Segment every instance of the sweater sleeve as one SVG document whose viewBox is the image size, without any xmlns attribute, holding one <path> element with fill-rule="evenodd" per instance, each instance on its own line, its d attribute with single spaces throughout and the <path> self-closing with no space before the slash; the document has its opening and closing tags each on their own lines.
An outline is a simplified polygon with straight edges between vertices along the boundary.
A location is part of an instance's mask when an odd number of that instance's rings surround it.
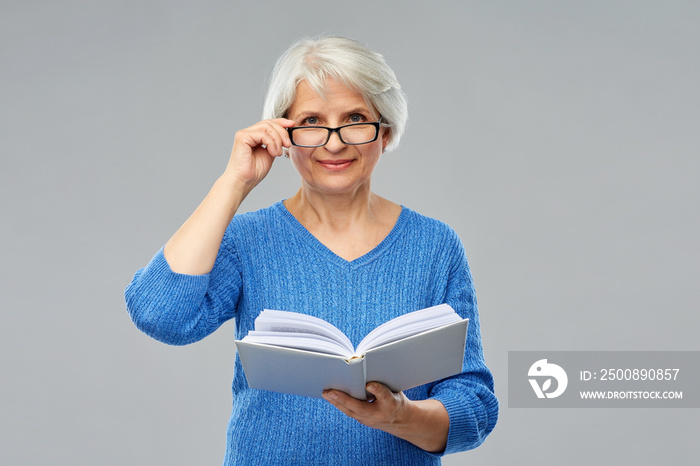
<svg viewBox="0 0 700 466">
<path fill-rule="evenodd" d="M 499 404 L 494 392 L 494 384 L 492 374 L 485 364 L 481 340 L 480 326 L 475 293 L 471 275 L 462 243 L 458 241 L 448 282 L 445 299 L 463 318 L 469 318 L 465 355 L 462 373 L 438 382 L 432 388 L 429 396 L 440 401 L 445 407 L 449 415 L 450 423 L 447 445 L 443 455 L 475 448 L 480 445 L 494 428 L 498 418 Z"/>
<path fill-rule="evenodd" d="M 174 345 L 184 345 L 200 340 L 210 334 L 235 315 L 235 310 L 242 282 L 237 257 L 226 242 L 225 237 L 211 273 L 201 275 L 189 275 L 173 272 L 163 254 L 163 247 L 159 250 L 146 267 L 138 270 L 125 291 L 127 309 L 135 325 L 142 331 L 157 340 Z"/>
</svg>

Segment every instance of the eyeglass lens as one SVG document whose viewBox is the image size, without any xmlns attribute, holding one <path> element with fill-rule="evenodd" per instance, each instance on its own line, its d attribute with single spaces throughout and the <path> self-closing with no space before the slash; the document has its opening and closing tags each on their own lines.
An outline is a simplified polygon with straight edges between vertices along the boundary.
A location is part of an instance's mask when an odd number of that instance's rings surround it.
<svg viewBox="0 0 700 466">
<path fill-rule="evenodd" d="M 377 137 L 378 129 L 374 124 L 352 124 L 354 125 L 345 126 L 338 129 L 341 141 L 347 144 L 361 144 L 370 142 Z M 298 145 L 307 146 L 321 146 L 326 144 L 329 139 L 332 129 L 319 127 L 295 127 L 293 133 L 293 142 Z"/>
</svg>

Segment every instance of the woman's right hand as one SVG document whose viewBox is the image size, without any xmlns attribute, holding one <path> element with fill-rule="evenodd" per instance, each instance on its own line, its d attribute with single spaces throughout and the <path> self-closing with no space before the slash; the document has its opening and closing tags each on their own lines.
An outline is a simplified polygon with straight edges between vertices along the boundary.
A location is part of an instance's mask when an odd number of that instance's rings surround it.
<svg viewBox="0 0 700 466">
<path fill-rule="evenodd" d="M 236 133 L 232 151 L 224 176 L 241 183 L 246 189 L 246 194 L 250 192 L 269 172 L 275 158 L 283 155 L 283 149 L 291 147 L 291 142 L 286 128 L 296 125 L 293 120 L 282 118 L 263 120 L 247 128 L 240 130 Z"/>
<path fill-rule="evenodd" d="M 165 245 L 165 258 L 173 271 L 184 274 L 199 275 L 207 273 L 212 270 L 226 229 L 241 203 L 250 192 L 268 173 L 275 158 L 283 155 L 283 148 L 292 146 L 286 128 L 293 126 L 296 122 L 282 118 L 261 121 L 236 133 L 233 149 L 225 172 L 216 182 L 200 205 Z"/>
</svg>

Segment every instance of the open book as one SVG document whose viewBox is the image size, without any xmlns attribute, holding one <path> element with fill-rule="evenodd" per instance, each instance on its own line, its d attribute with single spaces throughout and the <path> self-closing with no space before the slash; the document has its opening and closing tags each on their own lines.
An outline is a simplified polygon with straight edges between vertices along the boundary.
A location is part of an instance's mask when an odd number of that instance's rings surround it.
<svg viewBox="0 0 700 466">
<path fill-rule="evenodd" d="M 253 388 L 320 398 L 324 389 L 339 389 L 358 399 L 367 399 L 366 382 L 378 381 L 397 392 L 456 374 L 462 371 L 468 319 L 462 319 L 447 303 L 402 315 L 384 323 L 371 332 L 354 348 L 348 337 L 331 324 L 317 317 L 286 311 L 265 310 L 255 319 L 255 329 L 236 344 L 249 386 Z"/>
</svg>

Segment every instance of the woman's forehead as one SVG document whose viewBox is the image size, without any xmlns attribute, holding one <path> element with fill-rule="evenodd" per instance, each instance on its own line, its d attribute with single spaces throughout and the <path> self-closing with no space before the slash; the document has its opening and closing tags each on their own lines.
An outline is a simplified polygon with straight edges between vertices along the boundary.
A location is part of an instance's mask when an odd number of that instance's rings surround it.
<svg viewBox="0 0 700 466">
<path fill-rule="evenodd" d="M 367 103 L 363 95 L 342 83 L 330 78 L 326 80 L 322 94 L 320 94 L 305 80 L 300 82 L 297 86 L 295 99 L 291 105 L 288 113 L 290 117 L 301 113 L 310 112 L 316 113 L 321 112 L 335 113 L 336 112 L 347 112 L 357 110 L 371 111 L 372 107 Z"/>
</svg>

